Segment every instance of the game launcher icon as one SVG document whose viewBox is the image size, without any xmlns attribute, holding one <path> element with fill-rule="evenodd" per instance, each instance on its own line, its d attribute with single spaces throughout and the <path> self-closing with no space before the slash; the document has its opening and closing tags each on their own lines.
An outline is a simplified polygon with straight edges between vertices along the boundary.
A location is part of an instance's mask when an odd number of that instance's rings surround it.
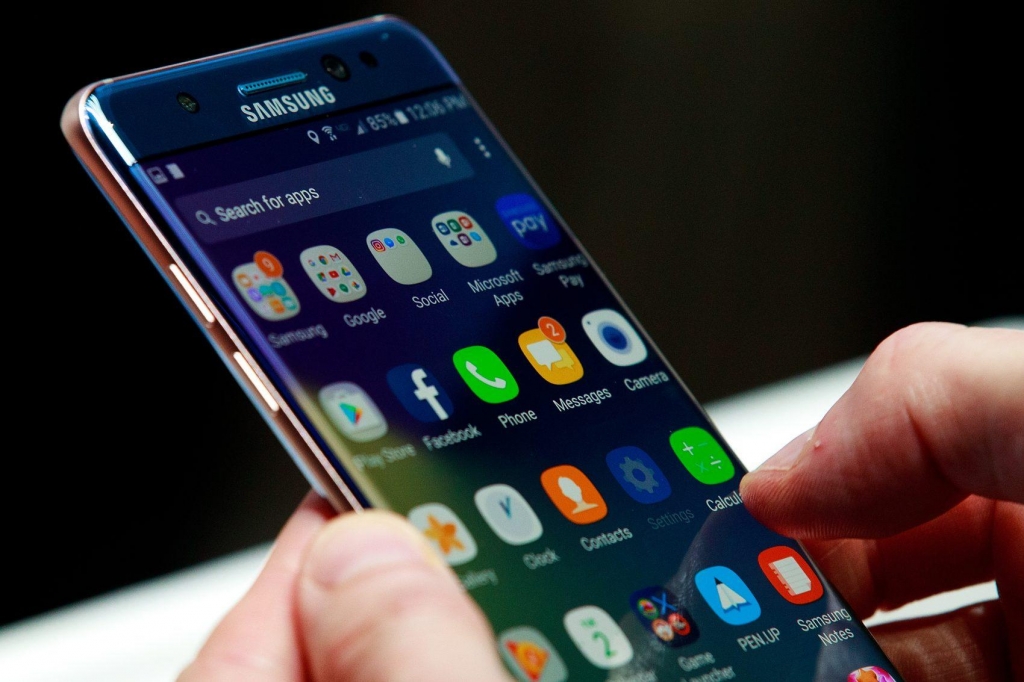
<svg viewBox="0 0 1024 682">
<path fill-rule="evenodd" d="M 700 636 L 696 623 L 674 594 L 661 586 L 651 586 L 635 592 L 630 596 L 630 605 L 643 627 L 651 632 L 666 646 L 679 647 L 693 642 Z"/>
</svg>

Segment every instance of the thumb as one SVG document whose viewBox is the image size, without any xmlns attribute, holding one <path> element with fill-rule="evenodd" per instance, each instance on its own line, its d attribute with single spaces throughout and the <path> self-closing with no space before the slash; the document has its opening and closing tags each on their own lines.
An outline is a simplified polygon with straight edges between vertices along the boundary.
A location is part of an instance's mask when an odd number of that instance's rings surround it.
<svg viewBox="0 0 1024 682">
<path fill-rule="evenodd" d="M 491 629 L 478 607 L 467 596 L 455 577 L 411 524 L 389 512 L 371 511 L 360 514 L 344 514 L 326 525 L 309 549 L 298 590 L 298 617 L 311 678 L 319 682 L 403 681 L 430 679 L 463 680 L 509 680 L 499 660 Z"/>
</svg>

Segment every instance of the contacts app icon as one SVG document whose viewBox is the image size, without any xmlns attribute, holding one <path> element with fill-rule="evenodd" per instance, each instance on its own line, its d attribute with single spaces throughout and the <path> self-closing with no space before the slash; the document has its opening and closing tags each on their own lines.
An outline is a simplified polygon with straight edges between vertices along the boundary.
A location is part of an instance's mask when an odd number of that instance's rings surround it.
<svg viewBox="0 0 1024 682">
<path fill-rule="evenodd" d="M 572 522 L 580 525 L 594 523 L 604 518 L 607 514 L 607 505 L 598 490 L 586 475 L 576 467 L 569 465 L 561 465 L 545 470 L 541 477 L 542 486 L 551 500 L 563 515 Z"/>
</svg>

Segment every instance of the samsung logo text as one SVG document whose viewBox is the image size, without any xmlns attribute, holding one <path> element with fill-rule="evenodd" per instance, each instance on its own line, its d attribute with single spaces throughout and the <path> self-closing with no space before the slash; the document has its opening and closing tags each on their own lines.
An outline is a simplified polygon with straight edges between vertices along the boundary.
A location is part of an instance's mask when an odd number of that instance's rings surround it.
<svg viewBox="0 0 1024 682">
<path fill-rule="evenodd" d="M 324 86 L 314 89 L 308 89 L 249 104 L 241 105 L 241 112 L 249 122 L 255 123 L 264 120 L 335 103 L 336 98 L 329 88 Z"/>
</svg>

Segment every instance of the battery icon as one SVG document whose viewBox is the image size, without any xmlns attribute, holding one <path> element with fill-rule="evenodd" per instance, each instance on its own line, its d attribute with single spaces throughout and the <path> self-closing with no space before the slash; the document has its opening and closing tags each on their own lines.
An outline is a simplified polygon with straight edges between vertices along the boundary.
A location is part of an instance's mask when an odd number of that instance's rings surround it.
<svg viewBox="0 0 1024 682">
<path fill-rule="evenodd" d="M 409 120 L 405 113 L 400 110 L 395 110 L 393 113 L 395 118 L 397 119 L 400 124 L 404 125 L 409 123 Z"/>
</svg>

